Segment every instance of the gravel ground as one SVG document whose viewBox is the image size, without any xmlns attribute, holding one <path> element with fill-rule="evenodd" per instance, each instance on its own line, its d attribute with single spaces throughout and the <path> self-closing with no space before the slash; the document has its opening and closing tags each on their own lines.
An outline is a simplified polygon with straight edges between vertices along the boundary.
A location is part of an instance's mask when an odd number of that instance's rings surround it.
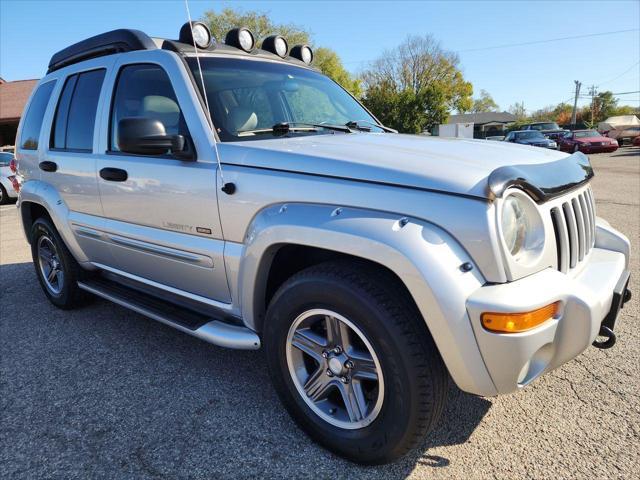
<svg viewBox="0 0 640 480">
<path fill-rule="evenodd" d="M 617 326 L 618 344 L 605 352 L 590 347 L 584 354 L 518 393 L 489 400 L 468 395 L 451 386 L 448 405 L 439 426 L 415 452 L 393 464 L 381 467 L 361 467 L 342 460 L 318 447 L 297 429 L 280 405 L 269 381 L 262 353 L 219 349 L 100 299 L 80 310 L 64 312 L 49 305 L 40 289 L 13 205 L 0 207 L 0 478 L 284 478 L 536 478 L 638 478 L 640 467 L 640 334 L 638 330 L 640 157 L 639 148 L 625 148 L 613 154 L 593 155 L 598 213 L 632 240 L 632 289 L 636 296 L 625 308 Z"/>
</svg>

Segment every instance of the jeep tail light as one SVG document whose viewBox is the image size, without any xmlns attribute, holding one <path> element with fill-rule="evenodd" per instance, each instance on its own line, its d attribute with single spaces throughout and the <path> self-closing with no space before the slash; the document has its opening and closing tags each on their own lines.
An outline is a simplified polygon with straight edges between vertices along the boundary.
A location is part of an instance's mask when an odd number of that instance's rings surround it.
<svg viewBox="0 0 640 480">
<path fill-rule="evenodd" d="M 9 167 L 12 173 L 17 173 L 17 163 L 14 157 L 10 160 Z"/>
<path fill-rule="evenodd" d="M 560 302 L 556 302 L 532 311 L 519 313 L 509 313 L 487 312 L 482 314 L 481 319 L 483 327 L 490 331 L 500 333 L 517 333 L 526 331 L 534 328 L 555 317 L 559 313 Z"/>
<path fill-rule="evenodd" d="M 12 186 L 16 193 L 19 193 L 20 189 L 20 184 L 16 176 L 9 176 L 6 178 L 8 178 L 12 185 Z"/>
</svg>

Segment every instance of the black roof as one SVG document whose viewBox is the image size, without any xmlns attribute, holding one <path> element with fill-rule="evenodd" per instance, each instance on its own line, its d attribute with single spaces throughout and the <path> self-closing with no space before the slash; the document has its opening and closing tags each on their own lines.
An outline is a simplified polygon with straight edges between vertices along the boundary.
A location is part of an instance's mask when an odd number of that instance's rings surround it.
<svg viewBox="0 0 640 480">
<path fill-rule="evenodd" d="M 72 45 L 54 54 L 49 63 L 48 73 L 72 64 L 88 59 L 111 54 L 139 50 L 148 50 L 158 48 L 152 39 L 144 33 L 138 30 L 128 29 L 118 29 L 94 36 Z"/>
<path fill-rule="evenodd" d="M 118 29 L 91 37 L 70 46 L 54 54 L 50 60 L 47 74 L 62 68 L 92 58 L 119 53 L 140 50 L 151 50 L 160 48 L 183 54 L 196 52 L 193 46 L 175 40 L 153 39 L 141 31 L 132 29 Z M 272 59 L 283 60 L 304 67 L 315 69 L 296 58 L 290 57 L 282 58 L 270 52 L 256 48 L 250 52 L 224 44 L 214 43 L 206 51 L 217 51 L 227 54 L 258 57 Z"/>
</svg>

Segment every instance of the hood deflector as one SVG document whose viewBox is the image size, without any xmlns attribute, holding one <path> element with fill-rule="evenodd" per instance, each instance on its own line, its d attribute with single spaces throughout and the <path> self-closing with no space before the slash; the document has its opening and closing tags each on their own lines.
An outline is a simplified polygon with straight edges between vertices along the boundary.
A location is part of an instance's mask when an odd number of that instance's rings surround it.
<svg viewBox="0 0 640 480">
<path fill-rule="evenodd" d="M 589 160 L 583 153 L 577 152 L 567 157 L 550 163 L 506 166 L 497 168 L 490 174 L 488 184 L 490 199 L 500 198 L 508 187 L 517 187 L 528 193 L 536 202 L 540 204 L 559 196 L 587 182 L 595 175 Z"/>
</svg>

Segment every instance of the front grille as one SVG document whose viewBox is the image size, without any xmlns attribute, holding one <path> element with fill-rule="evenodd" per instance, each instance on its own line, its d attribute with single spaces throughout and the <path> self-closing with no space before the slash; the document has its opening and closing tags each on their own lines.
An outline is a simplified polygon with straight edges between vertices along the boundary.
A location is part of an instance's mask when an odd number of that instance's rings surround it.
<svg viewBox="0 0 640 480">
<path fill-rule="evenodd" d="M 558 270 L 565 273 L 574 268 L 585 258 L 593 247 L 595 242 L 595 204 L 592 191 L 590 187 L 550 210 L 556 239 Z"/>
</svg>

